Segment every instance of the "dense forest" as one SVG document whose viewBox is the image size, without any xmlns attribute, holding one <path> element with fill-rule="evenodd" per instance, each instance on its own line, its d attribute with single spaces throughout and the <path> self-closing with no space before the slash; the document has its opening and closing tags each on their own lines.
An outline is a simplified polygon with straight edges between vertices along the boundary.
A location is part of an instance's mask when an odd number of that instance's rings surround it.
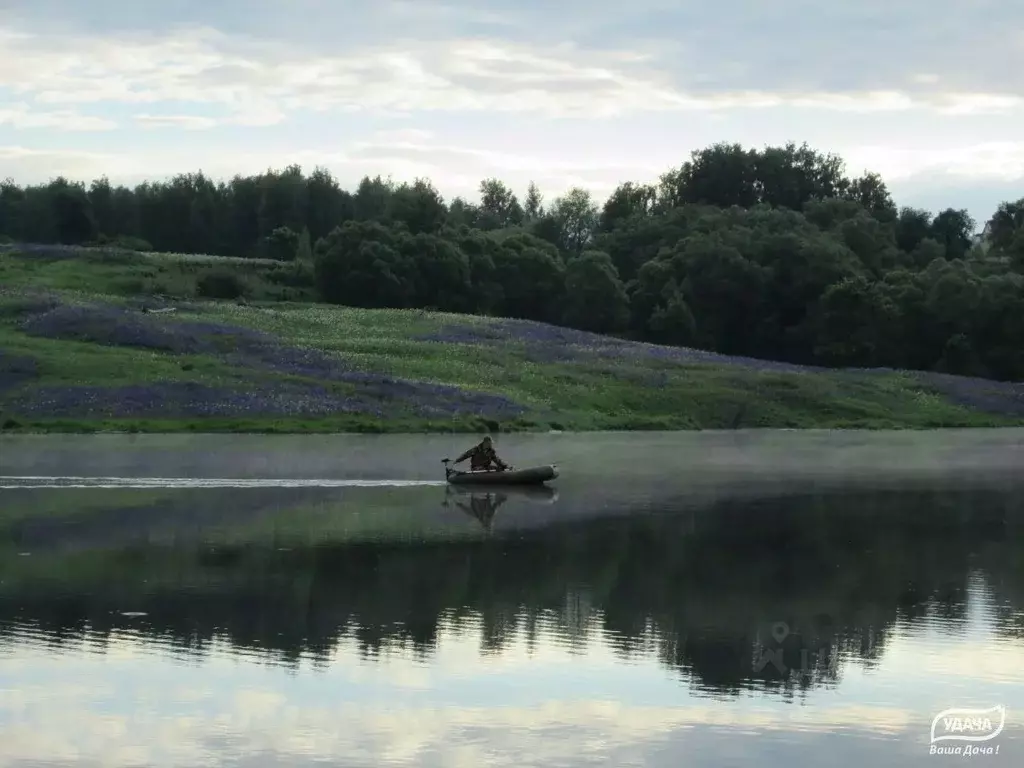
<svg viewBox="0 0 1024 768">
<path fill-rule="evenodd" d="M 624 182 L 602 203 L 579 187 L 547 203 L 533 183 L 521 198 L 497 178 L 481 181 L 479 201 L 445 200 L 428 179 L 402 183 L 366 176 L 354 191 L 345 191 L 325 168 L 306 175 L 298 166 L 218 183 L 199 172 L 128 188 L 100 178 L 89 185 L 58 178 L 45 185 L 20 187 L 10 180 L 0 185 L 0 236 L 18 243 L 106 244 L 132 249 L 276 259 L 293 263 L 295 280 L 310 282 L 324 301 L 364 307 L 417 307 L 533 319 L 638 339 L 805 364 L 933 370 L 1008 380 L 1024 380 L 1024 199 L 1002 203 L 987 222 L 974 222 L 965 211 L 952 208 L 936 213 L 896 205 L 880 176 L 870 173 L 850 179 L 841 158 L 795 144 L 758 150 L 720 143 L 692 153 L 690 159 L 652 183 Z"/>
</svg>

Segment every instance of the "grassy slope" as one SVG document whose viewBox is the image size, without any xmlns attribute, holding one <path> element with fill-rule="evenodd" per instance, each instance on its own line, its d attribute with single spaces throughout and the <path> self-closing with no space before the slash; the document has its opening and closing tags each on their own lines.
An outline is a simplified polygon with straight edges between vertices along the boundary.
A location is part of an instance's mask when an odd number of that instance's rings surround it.
<svg viewBox="0 0 1024 768">
<path fill-rule="evenodd" d="M 303 292 L 268 280 L 277 265 L 259 261 L 242 267 L 255 300 L 244 306 L 233 302 L 202 302 L 180 307 L 173 318 L 212 320 L 269 331 L 292 344 L 340 355 L 363 370 L 505 395 L 530 408 L 528 416 L 500 424 L 502 429 L 677 429 L 747 427 L 915 428 L 1022 424 L 1022 420 L 974 411 L 950 402 L 908 374 L 835 372 L 813 373 L 761 372 L 738 366 L 715 364 L 685 364 L 648 358 L 614 360 L 582 359 L 571 362 L 537 362 L 522 344 L 491 345 L 430 343 L 413 338 L 452 325 L 487 325 L 487 319 L 415 311 L 367 310 L 279 301 Z M 209 355 L 188 356 L 80 342 L 29 337 L 18 330 L 16 316 L 5 310 L 25 288 L 55 291 L 66 299 L 101 298 L 112 303 L 128 304 L 133 296 L 157 291 L 182 298 L 194 296 L 195 281 L 213 260 L 153 254 L 141 260 L 83 255 L 77 258 L 22 257 L 0 251 L 0 285 L 10 290 L 0 298 L 0 351 L 37 360 L 40 376 L 27 387 L 49 384 L 109 385 L 166 381 L 191 381 L 215 384 L 288 379 L 283 375 L 234 368 Z M 7 429 L 70 431 L 117 429 L 148 431 L 366 431 L 479 430 L 485 423 L 473 417 L 432 421 L 398 416 L 384 420 L 360 415 L 318 418 L 283 418 L 279 417 L 168 419 L 48 419 L 15 415 Z"/>
<path fill-rule="evenodd" d="M 126 296 L 143 296 L 162 295 L 178 297 L 195 295 L 197 282 L 203 275 L 227 270 L 240 277 L 249 297 L 264 300 L 314 300 L 312 288 L 286 284 L 284 277 L 290 270 L 290 266 L 271 260 L 181 254 L 108 252 L 85 249 L 65 249 L 39 255 L 26 255 L 0 246 L 0 285 L 76 291 L 94 294 Z"/>
</svg>

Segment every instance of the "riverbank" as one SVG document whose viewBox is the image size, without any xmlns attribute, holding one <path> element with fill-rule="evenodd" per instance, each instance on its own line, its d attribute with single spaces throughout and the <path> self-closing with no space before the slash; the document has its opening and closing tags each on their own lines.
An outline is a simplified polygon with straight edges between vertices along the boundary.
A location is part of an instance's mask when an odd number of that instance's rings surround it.
<svg viewBox="0 0 1024 768">
<path fill-rule="evenodd" d="M 1024 385 L 922 373 L 881 370 L 828 370 L 626 341 L 533 322 L 409 310 L 364 310 L 303 302 L 203 300 L 139 294 L 137 266 L 72 251 L 59 260 L 4 253 L 0 276 L 0 424 L 6 432 L 228 432 L 299 433 L 494 432 L 772 428 L 886 429 L 1024 426 Z M 196 282 L 187 259 L 170 260 L 157 256 L 147 258 L 145 269 L 163 274 L 154 264 Z"/>
</svg>

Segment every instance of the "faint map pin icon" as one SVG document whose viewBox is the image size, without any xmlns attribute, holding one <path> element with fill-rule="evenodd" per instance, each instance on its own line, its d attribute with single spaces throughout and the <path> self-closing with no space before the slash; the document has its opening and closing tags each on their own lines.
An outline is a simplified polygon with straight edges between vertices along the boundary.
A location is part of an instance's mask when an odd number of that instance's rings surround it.
<svg viewBox="0 0 1024 768">
<path fill-rule="evenodd" d="M 782 643 L 790 633 L 787 623 L 781 622 L 776 622 L 773 626 L 771 631 L 774 638 L 777 643 Z"/>
</svg>

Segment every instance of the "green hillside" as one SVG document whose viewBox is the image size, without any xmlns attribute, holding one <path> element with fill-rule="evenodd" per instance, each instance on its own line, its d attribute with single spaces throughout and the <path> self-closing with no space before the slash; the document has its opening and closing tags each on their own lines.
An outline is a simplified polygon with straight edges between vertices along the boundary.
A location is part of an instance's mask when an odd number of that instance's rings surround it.
<svg viewBox="0 0 1024 768">
<path fill-rule="evenodd" d="M 361 309 L 313 303 L 274 274 L 296 265 L 67 249 L 58 256 L 8 251 L 0 255 L 0 404 L 5 430 L 82 431 L 412 431 L 680 429 L 772 427 L 911 428 L 1024 424 L 1019 385 L 909 372 L 815 369 L 634 342 L 533 322 L 418 310 Z M 250 302 L 197 298 L 209 275 L 231 269 L 250 282 Z"/>
</svg>

